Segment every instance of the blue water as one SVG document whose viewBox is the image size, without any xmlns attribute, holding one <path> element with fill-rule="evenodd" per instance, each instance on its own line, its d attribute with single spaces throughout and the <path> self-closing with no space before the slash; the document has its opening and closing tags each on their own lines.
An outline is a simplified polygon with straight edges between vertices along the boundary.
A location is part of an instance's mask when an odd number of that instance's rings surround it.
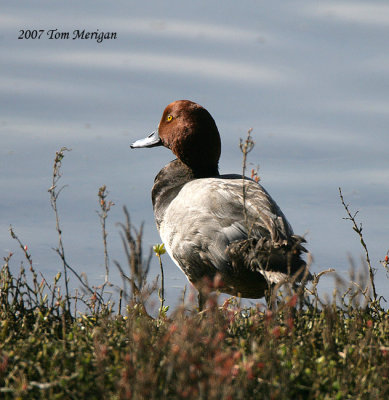
<svg viewBox="0 0 389 400">
<path fill-rule="evenodd" d="M 263 2 L 227 0 L 223 2 L 135 1 L 21 1 L 2 0 L 0 20 L 0 133 L 1 137 L 0 160 L 0 249 L 2 256 L 15 251 L 12 267 L 18 269 L 21 256 L 8 231 L 10 223 L 32 253 L 35 266 L 50 277 L 63 267 L 52 248 L 57 246 L 54 217 L 48 200 L 54 152 L 64 145 L 72 149 L 64 158 L 62 183 L 66 186 L 58 202 L 66 252 L 69 262 L 77 271 L 86 273 L 91 284 L 101 283 L 104 273 L 104 259 L 98 216 L 97 190 L 105 183 L 115 204 L 108 219 L 108 243 L 111 259 L 125 264 L 117 223 L 123 221 L 122 206 L 128 207 L 135 225 L 145 222 L 145 247 L 160 242 L 154 223 L 150 195 L 154 175 L 173 158 L 167 149 L 130 150 L 129 145 L 133 140 L 144 137 L 157 127 L 163 108 L 174 99 L 190 99 L 205 106 L 214 117 L 221 133 L 223 146 L 220 167 L 222 173 L 240 172 L 242 159 L 238 143 L 251 127 L 256 145 L 249 157 L 249 162 L 258 165 L 262 183 L 276 200 L 298 234 L 305 234 L 314 259 L 312 269 L 315 273 L 333 266 L 345 278 L 350 265 L 349 254 L 360 266 L 363 251 L 339 200 L 338 187 L 342 187 L 346 200 L 358 214 L 373 265 L 378 268 L 376 283 L 378 292 L 389 299 L 388 279 L 380 263 L 389 248 L 389 164 L 388 160 L 389 92 L 389 6 L 384 2 Z M 168 302 L 174 303 L 188 281 L 166 255 L 164 259 Z M 71 40 L 74 29 L 117 33 L 117 40 Z M 45 30 L 41 39 L 19 40 L 20 30 Z M 51 29 L 70 33 L 68 40 L 49 40 L 45 33 Z M 328 279 L 322 284 L 322 291 L 332 293 L 335 281 Z M 158 262 L 154 258 L 151 276 L 159 274 Z M 120 283 L 115 267 L 111 265 L 112 281 Z"/>
</svg>

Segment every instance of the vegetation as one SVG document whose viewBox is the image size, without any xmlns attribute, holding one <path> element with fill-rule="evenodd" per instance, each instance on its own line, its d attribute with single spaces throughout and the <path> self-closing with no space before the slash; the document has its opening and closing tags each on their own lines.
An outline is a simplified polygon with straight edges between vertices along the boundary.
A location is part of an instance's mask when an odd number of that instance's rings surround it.
<svg viewBox="0 0 389 400">
<path fill-rule="evenodd" d="M 163 282 L 148 284 L 147 279 L 152 253 L 145 257 L 142 252 L 142 227 L 138 231 L 132 227 L 129 214 L 125 209 L 125 223 L 121 225 L 122 238 L 128 265 L 126 269 L 115 263 L 124 281 L 115 304 L 106 294 L 105 288 L 109 285 L 109 260 L 106 242 L 105 222 L 113 203 L 107 200 L 106 186 L 101 187 L 98 192 L 106 271 L 104 281 L 100 287 L 93 287 L 68 264 L 61 238 L 61 230 L 56 201 L 62 189 L 58 187 L 62 159 L 67 148 L 56 153 L 50 197 L 55 215 L 59 241 L 57 252 L 64 267 L 51 284 L 35 269 L 28 249 L 10 227 L 10 233 L 20 246 L 25 261 L 17 274 L 11 272 L 12 254 L 6 255 L 0 274 L 0 398 L 13 399 L 247 399 L 389 399 L 389 312 L 382 307 L 383 299 L 375 292 L 374 273 L 362 235 L 362 228 L 340 194 L 349 219 L 360 238 L 367 257 L 367 278 L 356 281 L 352 275 L 350 283 L 338 281 L 333 299 L 324 301 L 318 294 L 317 288 L 324 271 L 316 276 L 308 288 L 285 284 L 277 290 L 269 308 L 261 305 L 248 309 L 241 307 L 239 299 L 232 298 L 219 306 L 217 293 L 208 295 L 205 311 L 199 313 L 193 301 L 184 302 L 169 314 L 165 303 Z M 155 290 L 160 300 L 160 307 L 155 318 L 149 315 L 147 299 Z M 165 248 L 160 245 L 154 247 L 163 276 L 162 256 Z M 71 278 L 78 280 L 81 288 L 72 293 L 68 284 Z M 381 264 L 388 269 L 388 253 Z"/>
</svg>

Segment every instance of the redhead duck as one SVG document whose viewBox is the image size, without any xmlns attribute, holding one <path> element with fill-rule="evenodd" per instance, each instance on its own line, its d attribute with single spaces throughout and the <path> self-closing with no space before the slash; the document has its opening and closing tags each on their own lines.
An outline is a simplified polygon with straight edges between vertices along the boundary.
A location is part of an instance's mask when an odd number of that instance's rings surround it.
<svg viewBox="0 0 389 400">
<path fill-rule="evenodd" d="M 262 186 L 253 180 L 241 175 L 219 175 L 218 163 L 221 151 L 220 137 L 215 121 L 205 108 L 189 100 L 179 100 L 170 104 L 165 108 L 157 130 L 144 139 L 139 140 L 131 144 L 131 148 L 162 146 L 169 148 L 177 158 L 165 166 L 156 176 L 152 190 L 152 200 L 156 223 L 162 240 L 168 253 L 178 267 L 184 272 L 191 283 L 200 290 L 205 277 L 211 282 L 220 273 L 219 290 L 228 294 L 251 298 L 259 298 L 264 296 L 269 285 L 283 281 L 287 276 L 303 270 L 306 265 L 300 254 L 306 251 L 301 243 L 306 241 L 301 237 L 294 235 L 292 228 L 276 203 Z"/>
</svg>

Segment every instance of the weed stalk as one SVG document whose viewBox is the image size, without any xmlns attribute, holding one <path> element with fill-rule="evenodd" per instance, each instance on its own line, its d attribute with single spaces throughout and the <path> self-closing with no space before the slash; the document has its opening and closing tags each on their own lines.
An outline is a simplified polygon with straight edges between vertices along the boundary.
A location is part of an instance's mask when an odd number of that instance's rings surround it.
<svg viewBox="0 0 389 400">
<path fill-rule="evenodd" d="M 359 211 L 356 211 L 353 215 L 351 212 L 348 204 L 346 204 L 343 196 L 341 188 L 339 186 L 339 193 L 342 204 L 348 216 L 348 217 L 343 218 L 351 221 L 353 225 L 353 229 L 358 235 L 360 239 L 361 244 L 365 252 L 366 262 L 368 266 L 370 282 L 372 288 L 373 294 L 373 301 L 377 306 L 377 294 L 374 280 L 374 276 L 376 271 L 372 266 L 370 260 L 368 249 L 363 236 L 362 231 L 362 222 L 358 225 L 355 218 Z"/>
</svg>

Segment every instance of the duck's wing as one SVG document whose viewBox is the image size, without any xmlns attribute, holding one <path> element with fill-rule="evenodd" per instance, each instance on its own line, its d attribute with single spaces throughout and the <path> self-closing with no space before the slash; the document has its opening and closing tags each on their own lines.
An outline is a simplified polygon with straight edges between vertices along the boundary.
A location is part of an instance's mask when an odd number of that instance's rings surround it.
<svg viewBox="0 0 389 400">
<path fill-rule="evenodd" d="M 287 260 L 280 261 L 280 254 L 283 254 L 283 246 L 293 247 L 290 242 L 293 235 L 292 229 L 277 205 L 263 187 L 252 180 L 230 175 L 225 177 L 198 179 L 187 183 L 166 210 L 164 221 L 160 228 L 160 234 L 170 255 L 176 263 L 188 276 L 193 282 L 212 271 L 219 271 L 223 273 L 248 269 L 264 274 L 264 271 L 287 272 Z M 269 262 L 270 248 L 277 246 L 278 250 Z M 276 260 L 279 266 L 273 265 Z"/>
<path fill-rule="evenodd" d="M 306 251 L 302 244 L 306 241 L 300 236 L 294 235 L 292 228 L 284 215 L 276 203 L 264 188 L 253 180 L 247 179 L 243 180 L 238 176 L 231 182 L 231 176 L 228 176 L 228 184 L 224 190 L 237 194 L 236 185 L 240 186 L 242 195 L 238 192 L 239 201 L 230 204 L 235 208 L 234 220 L 222 231 L 227 237 L 229 242 L 226 252 L 234 269 L 248 268 L 259 272 L 266 277 L 266 280 L 272 283 L 277 283 L 285 279 L 287 275 L 294 274 L 307 264 L 301 257 L 301 253 Z"/>
</svg>

